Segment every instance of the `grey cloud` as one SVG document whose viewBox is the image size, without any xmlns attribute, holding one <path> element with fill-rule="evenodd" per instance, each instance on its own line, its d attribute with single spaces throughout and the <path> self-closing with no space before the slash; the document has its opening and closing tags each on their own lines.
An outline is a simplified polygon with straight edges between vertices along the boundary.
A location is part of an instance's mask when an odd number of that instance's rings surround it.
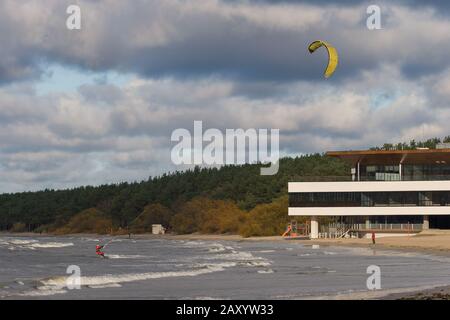
<svg viewBox="0 0 450 320">
<path fill-rule="evenodd" d="M 450 38 L 448 31 L 450 24 L 438 11 L 416 10 L 409 0 L 393 5 L 382 0 L 384 30 L 371 32 L 365 28 L 365 2 L 350 1 L 343 7 L 330 1 L 319 4 L 310 2 L 293 3 L 245 2 L 208 1 L 203 3 L 175 0 L 164 2 L 148 0 L 135 1 L 131 4 L 126 4 L 122 1 L 81 1 L 84 22 L 82 31 L 70 32 L 64 28 L 64 8 L 70 1 L 49 1 L 47 6 L 39 6 L 35 0 L 28 0 L 21 6 L 9 0 L 1 3 L 2 29 L 0 35 L 10 46 L 3 47 L 1 53 L 11 61 L 0 65 L 0 78 L 4 83 L 39 74 L 41 61 L 57 62 L 97 71 L 112 70 L 134 72 L 146 77 L 155 78 L 170 76 L 187 79 L 214 75 L 247 81 L 262 80 L 284 82 L 300 80 L 320 80 L 325 62 L 325 52 L 318 52 L 312 57 L 306 50 L 308 43 L 317 38 L 325 39 L 338 47 L 341 58 L 339 70 L 331 80 L 337 82 L 367 69 L 373 70 L 381 63 L 393 63 L 401 66 L 406 74 L 417 77 L 447 65 L 446 48 Z M 3 16 L 13 13 L 20 19 L 7 19 Z M 20 26 L 19 22 L 27 19 L 28 23 Z M 45 19 L 43 24 L 38 18 Z M 323 3 L 330 4 L 322 8 Z"/>
</svg>

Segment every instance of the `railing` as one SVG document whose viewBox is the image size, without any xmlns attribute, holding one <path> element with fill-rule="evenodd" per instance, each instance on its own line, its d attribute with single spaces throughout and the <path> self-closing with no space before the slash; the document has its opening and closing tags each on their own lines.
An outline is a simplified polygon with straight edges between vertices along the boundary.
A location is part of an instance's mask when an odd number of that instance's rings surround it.
<svg viewBox="0 0 450 320">
<path fill-rule="evenodd" d="M 369 224 L 355 224 L 351 225 L 351 229 L 354 230 L 362 231 L 367 230 L 394 230 L 409 231 L 407 230 L 414 231 L 421 231 L 424 225 L 420 224 L 416 224 L 406 223 L 401 224 L 383 223 L 371 223 Z"/>
<path fill-rule="evenodd" d="M 321 226 L 321 228 L 320 237 L 325 238 L 341 238 L 347 234 L 350 230 L 349 224 L 339 223 L 328 224 L 330 225 Z"/>
<path fill-rule="evenodd" d="M 421 231 L 423 227 L 423 224 L 403 223 L 367 223 L 351 224 L 333 223 L 328 225 L 322 226 L 321 232 L 329 233 L 335 235 L 343 234 L 349 230 L 354 231 L 366 231 L 370 230 L 393 231 Z"/>
<path fill-rule="evenodd" d="M 291 179 L 290 182 L 337 182 L 352 181 L 352 177 L 350 175 L 348 176 L 296 176 Z"/>
<path fill-rule="evenodd" d="M 424 175 L 426 176 L 415 177 L 407 176 L 403 176 L 401 180 L 400 179 L 396 179 L 378 180 L 374 177 L 361 176 L 359 181 L 377 181 L 381 182 L 386 181 L 443 181 L 447 180 L 450 181 L 450 175 Z M 349 174 L 348 176 L 296 176 L 291 179 L 290 182 L 349 182 L 353 181 L 357 182 L 357 180 L 352 180 L 352 178 Z"/>
<path fill-rule="evenodd" d="M 362 176 L 360 177 L 360 181 L 441 181 L 450 180 L 450 175 L 432 175 L 412 176 L 403 175 L 402 178 L 388 175 L 387 174 L 386 179 L 378 179 L 375 177 Z"/>
</svg>

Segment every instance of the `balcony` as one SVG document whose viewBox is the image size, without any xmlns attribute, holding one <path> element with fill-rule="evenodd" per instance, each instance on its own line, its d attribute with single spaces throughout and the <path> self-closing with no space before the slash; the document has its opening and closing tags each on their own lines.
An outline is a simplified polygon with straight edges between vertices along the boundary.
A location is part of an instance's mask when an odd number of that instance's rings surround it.
<svg viewBox="0 0 450 320">
<path fill-rule="evenodd" d="M 389 178 L 384 180 L 378 179 L 372 176 L 360 176 L 360 180 L 352 180 L 352 178 L 349 174 L 348 176 L 298 176 L 293 178 L 290 182 L 342 182 L 359 181 L 363 182 L 374 181 L 386 182 L 387 181 L 450 181 L 450 175 L 435 175 L 413 176 L 403 176 L 401 180 L 398 178 L 392 178 L 395 176 L 388 176 Z"/>
<path fill-rule="evenodd" d="M 318 237 L 325 238 L 332 238 L 353 237 L 359 238 L 367 234 L 374 233 L 404 233 L 409 234 L 422 232 L 423 228 L 423 224 L 403 223 L 379 223 L 357 224 L 335 223 L 331 224 L 322 226 Z"/>
</svg>

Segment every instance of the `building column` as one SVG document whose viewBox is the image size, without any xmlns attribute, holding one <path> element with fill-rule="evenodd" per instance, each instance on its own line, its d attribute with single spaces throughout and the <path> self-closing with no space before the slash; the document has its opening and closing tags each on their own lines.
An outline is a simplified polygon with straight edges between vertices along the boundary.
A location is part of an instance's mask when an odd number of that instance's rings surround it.
<svg viewBox="0 0 450 320">
<path fill-rule="evenodd" d="M 352 167 L 351 169 L 352 181 L 356 181 L 356 174 L 357 170 L 356 167 Z"/>
<path fill-rule="evenodd" d="M 311 233 L 310 235 L 311 239 L 318 239 L 319 235 L 319 226 L 318 221 L 316 216 L 312 216 L 311 219 Z"/>
<path fill-rule="evenodd" d="M 370 217 L 368 216 L 366 216 L 365 221 L 365 227 L 366 229 L 370 229 Z"/>
<path fill-rule="evenodd" d="M 424 215 L 423 218 L 423 224 L 422 229 L 425 230 L 429 230 L 429 217 L 428 215 Z"/>
<path fill-rule="evenodd" d="M 360 181 L 361 177 L 360 172 L 360 160 L 358 160 L 357 167 L 357 181 Z"/>
</svg>

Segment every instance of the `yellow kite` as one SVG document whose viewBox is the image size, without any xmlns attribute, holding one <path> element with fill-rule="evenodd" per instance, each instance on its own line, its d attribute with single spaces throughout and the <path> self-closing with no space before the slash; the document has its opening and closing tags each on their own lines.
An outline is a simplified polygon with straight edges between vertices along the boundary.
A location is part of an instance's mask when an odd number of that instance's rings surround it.
<svg viewBox="0 0 450 320">
<path fill-rule="evenodd" d="M 325 78 L 329 78 L 334 72 L 338 64 L 338 54 L 336 49 L 328 43 L 323 41 L 318 40 L 311 43 L 308 48 L 309 52 L 312 53 L 316 51 L 319 48 L 323 46 L 327 49 L 329 59 L 328 60 L 328 64 L 326 69 L 325 70 L 324 74 Z"/>
</svg>

